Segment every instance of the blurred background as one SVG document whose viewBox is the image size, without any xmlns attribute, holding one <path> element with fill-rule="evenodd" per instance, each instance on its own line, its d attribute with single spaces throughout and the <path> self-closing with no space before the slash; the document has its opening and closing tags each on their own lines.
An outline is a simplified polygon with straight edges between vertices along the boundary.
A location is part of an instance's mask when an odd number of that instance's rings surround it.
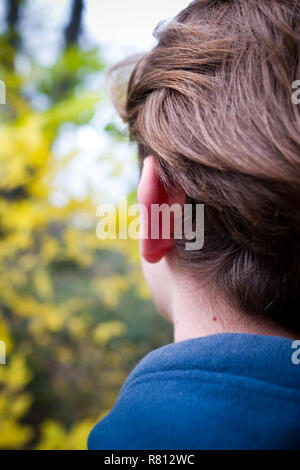
<svg viewBox="0 0 300 470">
<path fill-rule="evenodd" d="M 135 202 L 138 170 L 135 146 L 127 141 L 126 130 L 112 107 L 105 86 L 105 74 L 110 65 L 135 52 L 145 51 L 155 43 L 151 32 L 159 21 L 173 16 L 189 2 L 182 0 L 144 2 L 132 0 L 0 0 L 0 79 L 6 84 L 6 104 L 0 104 L 0 338 L 6 345 L 6 365 L 0 365 L 0 449 L 85 449 L 87 436 L 92 426 L 107 413 L 114 404 L 123 381 L 139 359 L 151 350 L 172 341 L 170 327 L 156 314 L 140 270 L 137 242 L 129 240 L 117 241 L 100 241 L 96 235 L 96 208 L 102 202 L 117 202 L 121 196 L 127 195 L 130 201 Z"/>
</svg>

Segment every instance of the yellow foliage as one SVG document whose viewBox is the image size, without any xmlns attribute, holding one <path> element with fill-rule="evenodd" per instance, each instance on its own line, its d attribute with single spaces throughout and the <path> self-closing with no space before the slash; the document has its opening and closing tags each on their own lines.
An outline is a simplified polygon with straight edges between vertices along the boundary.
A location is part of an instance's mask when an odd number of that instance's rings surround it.
<svg viewBox="0 0 300 470">
<path fill-rule="evenodd" d="M 53 289 L 52 285 L 51 280 L 46 270 L 43 270 L 39 269 L 34 273 L 33 280 L 34 285 L 37 295 L 48 299 L 53 295 Z"/>
<path fill-rule="evenodd" d="M 2 383 L 10 389 L 10 390 L 15 391 L 23 387 L 28 383 L 31 378 L 31 374 L 27 368 L 25 362 L 23 358 L 16 353 L 8 362 L 5 366 L 0 366 L 0 384 Z"/>
<path fill-rule="evenodd" d="M 8 354 L 13 346 L 13 342 L 9 331 L 7 326 L 3 318 L 2 319 L 0 315 L 0 340 L 4 342 L 5 344 L 6 354 Z"/>
<path fill-rule="evenodd" d="M 28 370 L 22 357 L 15 354 L 6 366 L 0 366 L 0 384 L 1 388 L 0 405 L 0 449 L 21 448 L 28 442 L 32 435 L 32 431 L 29 426 L 22 425 L 18 422 L 27 412 L 31 404 L 32 400 L 31 396 L 27 393 L 21 391 L 31 378 L 31 375 Z"/>
<path fill-rule="evenodd" d="M 5 419 L 1 418 L 0 425 L 0 449 L 22 449 L 32 436 L 32 431 L 29 426 L 21 425 L 17 422 L 11 419 Z"/>
<path fill-rule="evenodd" d="M 68 328 L 74 338 L 81 338 L 87 335 L 87 331 L 88 323 L 84 317 L 84 315 L 81 317 L 72 317 L 72 318 L 68 320 Z"/>
<path fill-rule="evenodd" d="M 3 125 L 0 129 L 0 145 L 1 151 L 0 155 L 1 173 L 0 183 L 1 187 L 8 190 L 20 185 L 23 185 L 31 181 L 35 182 L 41 178 L 32 179 L 32 167 L 34 167 L 40 172 L 44 174 L 47 170 L 45 163 L 49 161 L 50 152 L 48 142 L 44 137 L 41 127 L 45 124 L 43 119 L 40 115 L 31 113 L 17 123 Z M 13 154 L 14 158 L 10 158 Z M 42 194 L 44 197 L 44 190 Z"/>
<path fill-rule="evenodd" d="M 124 276 L 117 275 L 113 275 L 106 278 L 100 278 L 94 281 L 94 288 L 100 298 L 102 303 L 108 308 L 116 308 L 120 301 L 122 294 L 128 290 L 129 284 L 128 279 Z"/>
<path fill-rule="evenodd" d="M 41 440 L 36 448 L 38 450 L 85 450 L 86 446 L 87 438 L 92 427 L 95 423 L 89 420 L 86 420 L 74 426 L 69 430 L 67 430 L 58 422 L 52 420 L 48 420 L 43 423 Z"/>
<path fill-rule="evenodd" d="M 101 344 L 105 344 L 111 339 L 115 337 L 123 336 L 126 331 L 126 325 L 118 321 L 112 321 L 110 322 L 100 323 L 96 328 L 94 331 L 93 338 L 95 342 Z"/>
</svg>

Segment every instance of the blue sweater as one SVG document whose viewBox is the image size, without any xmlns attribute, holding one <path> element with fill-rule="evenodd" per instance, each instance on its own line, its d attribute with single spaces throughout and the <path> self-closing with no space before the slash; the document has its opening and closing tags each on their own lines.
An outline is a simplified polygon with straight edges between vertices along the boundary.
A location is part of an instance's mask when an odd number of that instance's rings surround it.
<svg viewBox="0 0 300 470">
<path fill-rule="evenodd" d="M 165 346 L 150 353 L 140 362 L 127 379 L 121 390 L 118 400 L 109 414 L 93 428 L 88 439 L 88 448 L 103 450 L 171 450 L 220 449 L 300 449 L 300 366 L 292 362 L 293 349 L 291 340 L 277 337 L 242 334 L 218 334 Z"/>
</svg>

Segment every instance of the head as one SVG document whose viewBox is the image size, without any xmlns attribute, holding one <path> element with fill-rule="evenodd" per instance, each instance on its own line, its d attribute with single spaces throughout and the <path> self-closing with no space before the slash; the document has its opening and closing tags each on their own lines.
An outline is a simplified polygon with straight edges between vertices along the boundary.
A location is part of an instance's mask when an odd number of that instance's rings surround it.
<svg viewBox="0 0 300 470">
<path fill-rule="evenodd" d="M 138 194 L 140 203 L 148 207 L 152 204 L 205 204 L 204 246 L 201 250 L 185 250 L 185 241 L 173 239 L 142 240 L 140 245 L 145 275 L 159 309 L 171 318 L 175 289 L 218 299 L 230 309 L 259 322 L 270 321 L 294 331 L 300 331 L 300 267 L 299 260 L 300 210 L 300 123 L 299 108 L 292 100 L 292 83 L 300 77 L 300 6 L 298 0 L 248 0 L 195 0 L 172 21 L 158 26 L 155 32 L 158 43 L 150 52 L 137 60 L 128 82 L 125 107 L 119 107 L 120 113 L 129 126 L 131 140 L 137 141 L 142 171 Z M 123 71 L 128 62 L 117 66 L 112 72 Z"/>
</svg>

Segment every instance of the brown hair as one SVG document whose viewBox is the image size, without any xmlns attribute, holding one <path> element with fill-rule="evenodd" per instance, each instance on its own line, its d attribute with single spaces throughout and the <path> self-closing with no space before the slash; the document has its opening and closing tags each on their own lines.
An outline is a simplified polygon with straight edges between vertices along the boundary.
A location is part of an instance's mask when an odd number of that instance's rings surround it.
<svg viewBox="0 0 300 470">
<path fill-rule="evenodd" d="M 300 187 L 300 122 L 299 109 L 292 101 L 292 82 L 300 77 L 299 56 L 300 34 L 300 5 L 298 0 L 195 0 L 172 21 L 158 26 L 155 32 L 158 43 L 151 52 L 139 59 L 130 77 L 125 108 L 119 107 L 120 114 L 129 125 L 131 138 L 139 143 L 140 156 L 155 155 L 158 161 L 159 173 L 166 185 L 179 187 L 185 191 L 188 202 L 205 204 L 205 245 L 201 251 L 185 251 L 183 242 L 175 240 L 177 259 L 193 276 L 204 277 L 221 292 L 228 302 L 248 314 L 272 319 L 285 326 L 295 329 L 300 329 L 299 277 Z M 122 71 L 128 62 L 118 65 L 112 72 Z"/>
</svg>

